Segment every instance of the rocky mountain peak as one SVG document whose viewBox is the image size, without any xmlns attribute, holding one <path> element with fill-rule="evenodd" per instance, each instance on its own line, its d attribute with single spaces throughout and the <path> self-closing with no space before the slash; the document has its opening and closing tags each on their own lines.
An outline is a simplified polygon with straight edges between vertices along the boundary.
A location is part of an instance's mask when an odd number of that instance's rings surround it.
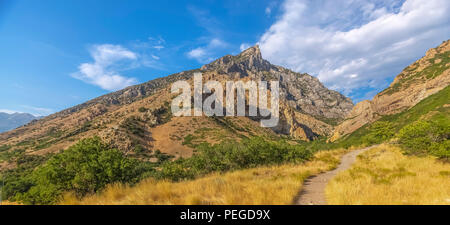
<svg viewBox="0 0 450 225">
<path fill-rule="evenodd" d="M 255 45 L 255 46 L 249 48 L 240 53 L 238 56 L 243 57 L 252 58 L 262 60 L 262 55 L 260 50 L 259 45 Z"/>
<path fill-rule="evenodd" d="M 230 55 L 224 56 L 216 60 L 209 64 L 207 64 L 201 67 L 202 70 L 216 70 L 223 73 L 229 73 L 238 72 L 243 74 L 247 74 L 247 71 L 268 71 L 273 67 L 269 62 L 262 58 L 262 55 L 258 45 L 249 48 L 245 50 L 239 54 L 234 56 Z"/>
</svg>

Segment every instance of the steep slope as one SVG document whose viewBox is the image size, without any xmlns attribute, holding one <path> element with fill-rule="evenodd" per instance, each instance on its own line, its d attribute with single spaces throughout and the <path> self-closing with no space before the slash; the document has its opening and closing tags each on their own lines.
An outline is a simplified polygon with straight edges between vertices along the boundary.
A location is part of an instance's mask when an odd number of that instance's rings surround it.
<svg viewBox="0 0 450 225">
<path fill-rule="evenodd" d="M 190 156 L 195 145 L 203 141 L 214 143 L 228 139 L 238 139 L 251 136 L 261 136 L 273 139 L 283 135 L 298 139 L 307 140 L 331 134 L 334 123 L 343 119 L 353 106 L 351 100 L 335 91 L 328 90 L 315 78 L 307 74 L 300 74 L 271 64 L 262 58 L 259 47 L 255 46 L 235 56 L 227 55 L 197 70 L 185 71 L 128 88 L 102 96 L 82 104 L 62 111 L 9 132 L 0 134 L 0 146 L 8 146 L 10 152 L 20 149 L 25 150 L 27 154 L 41 155 L 65 149 L 81 138 L 97 136 L 131 156 L 142 158 L 140 152 L 160 150 L 162 152 L 184 157 Z M 170 84 L 178 80 L 186 80 L 192 83 L 194 72 L 202 72 L 204 81 L 212 79 L 222 82 L 229 80 L 280 80 L 280 125 L 272 129 L 259 127 L 258 118 L 242 117 L 172 117 L 170 107 L 171 101 L 176 95 L 170 94 Z"/>
<path fill-rule="evenodd" d="M 220 74 L 227 74 L 233 77 L 248 77 L 255 80 L 279 80 L 281 89 L 280 98 L 286 100 L 288 105 L 300 112 L 319 118 L 328 119 L 342 119 L 353 105 L 350 99 L 337 92 L 328 89 L 316 78 L 305 73 L 300 74 L 279 66 L 273 65 L 263 59 L 260 50 L 258 46 L 254 46 L 244 51 L 240 54 L 236 56 L 227 55 L 201 68 L 204 71 L 216 71 Z"/>
<path fill-rule="evenodd" d="M 370 124 L 385 115 L 390 115 L 402 112 L 414 106 L 422 100 L 433 94 L 438 92 L 446 87 L 450 84 L 450 40 L 447 40 L 437 47 L 427 51 L 426 55 L 406 68 L 397 76 L 389 87 L 375 96 L 371 101 L 367 100 L 359 103 L 355 106 L 342 123 L 337 126 L 330 141 L 334 141 L 342 137 L 355 131 L 366 124 Z"/>
<path fill-rule="evenodd" d="M 0 133 L 3 132 L 11 130 L 26 124 L 30 121 L 41 118 L 27 113 L 13 113 L 11 114 L 0 112 Z"/>
<path fill-rule="evenodd" d="M 318 136 L 326 136 L 330 135 L 334 124 L 341 120 L 349 111 L 353 105 L 350 99 L 337 92 L 328 89 L 316 78 L 307 74 L 303 74 L 297 73 L 279 66 L 272 65 L 267 61 L 263 59 L 258 46 L 255 46 L 248 49 L 236 56 L 227 55 L 201 68 L 202 71 L 214 71 L 219 74 L 226 74 L 228 79 L 273 80 L 278 80 L 280 84 L 280 124 L 274 129 L 277 133 L 289 135 L 295 138 L 306 140 L 311 140 Z"/>
</svg>

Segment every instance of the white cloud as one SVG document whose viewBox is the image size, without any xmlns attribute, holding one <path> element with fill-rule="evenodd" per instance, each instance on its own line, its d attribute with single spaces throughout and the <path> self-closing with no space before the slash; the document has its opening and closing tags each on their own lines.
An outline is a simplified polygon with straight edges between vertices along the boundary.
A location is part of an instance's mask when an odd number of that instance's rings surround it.
<svg viewBox="0 0 450 225">
<path fill-rule="evenodd" d="M 121 76 L 120 71 L 132 68 L 137 67 L 138 61 L 137 63 L 138 56 L 137 54 L 119 45 L 104 44 L 93 46 L 90 52 L 94 62 L 92 63 L 84 63 L 79 66 L 79 71 L 71 76 L 88 83 L 96 85 L 106 90 L 113 91 L 118 90 L 137 83 L 137 79 Z"/>
<path fill-rule="evenodd" d="M 228 46 L 229 45 L 225 42 L 217 38 L 212 38 L 206 46 L 198 47 L 194 49 L 193 49 L 187 53 L 188 58 L 194 59 L 201 63 L 206 63 L 213 60 L 217 49 L 222 49 Z"/>
<path fill-rule="evenodd" d="M 265 9 L 265 13 L 267 16 L 271 16 L 270 15 L 272 11 L 270 7 L 266 7 Z"/>
<path fill-rule="evenodd" d="M 148 38 L 149 42 L 152 46 L 152 48 L 159 50 L 164 49 L 165 47 L 164 45 L 166 41 L 160 36 L 156 37 L 150 37 Z"/>
<path fill-rule="evenodd" d="M 314 0 L 286 0 L 282 7 L 282 13 L 279 18 L 261 38 L 259 42 L 263 56 L 275 64 L 279 64 L 300 72 L 307 72 L 316 76 L 329 87 L 335 89 L 353 97 L 357 101 L 370 96 L 364 94 L 374 89 L 380 90 L 386 87 L 391 79 L 406 66 L 422 56 L 427 49 L 434 47 L 450 37 L 450 2 L 446 0 L 412 0 L 400 1 L 378 0 L 345 1 L 341 0 L 318 1 Z M 359 90 L 365 89 L 364 93 Z"/>
<path fill-rule="evenodd" d="M 206 54 L 206 52 L 204 48 L 203 47 L 199 47 L 199 48 L 194 49 L 189 52 L 188 51 L 188 55 L 190 58 L 194 58 L 198 59 L 204 57 Z"/>
</svg>

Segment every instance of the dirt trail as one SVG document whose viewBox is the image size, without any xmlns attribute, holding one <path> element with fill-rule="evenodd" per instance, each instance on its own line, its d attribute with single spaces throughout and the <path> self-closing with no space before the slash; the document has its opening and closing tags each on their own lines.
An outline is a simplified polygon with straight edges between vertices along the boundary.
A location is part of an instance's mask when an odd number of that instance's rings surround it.
<svg viewBox="0 0 450 225">
<path fill-rule="evenodd" d="M 301 191 L 296 199 L 294 203 L 298 205 L 326 205 L 327 203 L 325 197 L 325 188 L 329 181 L 341 171 L 349 169 L 356 159 L 357 155 L 358 155 L 376 146 L 372 146 L 365 148 L 361 149 L 352 151 L 346 154 L 342 157 L 341 162 L 336 169 L 326 172 L 320 174 L 316 176 L 312 176 L 305 181 Z"/>
</svg>

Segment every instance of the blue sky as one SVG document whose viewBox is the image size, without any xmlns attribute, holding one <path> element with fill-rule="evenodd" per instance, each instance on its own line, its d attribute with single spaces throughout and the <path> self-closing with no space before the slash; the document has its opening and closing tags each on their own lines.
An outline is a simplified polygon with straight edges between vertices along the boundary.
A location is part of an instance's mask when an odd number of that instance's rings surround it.
<svg viewBox="0 0 450 225">
<path fill-rule="evenodd" d="M 190 69 L 197 68 L 211 60 L 226 54 L 238 54 L 243 48 L 259 43 L 264 57 L 276 64 L 316 76 L 329 87 L 342 92 L 356 101 L 371 98 L 378 91 L 382 90 L 407 65 L 424 55 L 426 49 L 436 46 L 450 37 L 448 18 L 449 2 L 444 0 L 420 1 L 416 0 L 398 1 L 377 0 L 345 1 L 330 1 L 286 0 L 194 1 L 80 0 L 0 0 L 0 111 L 11 112 L 27 112 L 39 115 L 47 115 L 132 84 L 141 83 L 155 78 Z"/>
</svg>

